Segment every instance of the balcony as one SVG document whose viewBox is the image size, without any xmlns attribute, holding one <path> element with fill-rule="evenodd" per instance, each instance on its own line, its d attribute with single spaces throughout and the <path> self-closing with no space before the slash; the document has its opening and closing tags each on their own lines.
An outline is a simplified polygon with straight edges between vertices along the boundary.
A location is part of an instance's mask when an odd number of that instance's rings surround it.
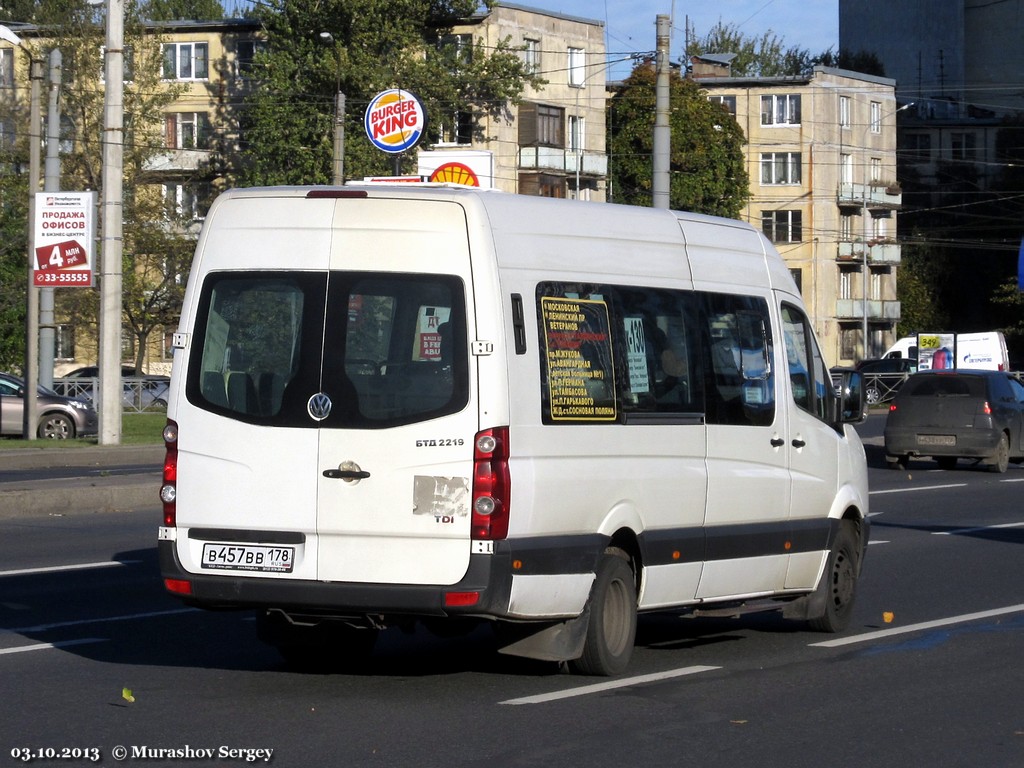
<svg viewBox="0 0 1024 768">
<path fill-rule="evenodd" d="M 873 209 L 899 209 L 902 204 L 902 192 L 898 186 L 889 186 L 877 183 L 868 185 L 862 184 L 844 183 L 839 186 L 838 201 L 839 206 L 860 207 L 867 207 Z"/>
<path fill-rule="evenodd" d="M 871 265 L 887 266 L 901 264 L 901 246 L 893 242 L 869 242 L 868 260 Z M 848 262 L 852 261 L 863 262 L 863 241 L 850 242 L 841 240 L 838 244 L 837 260 L 841 262 Z"/>
<path fill-rule="evenodd" d="M 575 175 L 578 166 L 580 173 L 589 176 L 607 176 L 607 154 L 583 150 L 581 153 L 571 149 L 551 147 L 520 147 L 518 167 L 522 170 L 528 169 L 542 171 L 552 171 Z"/>
<path fill-rule="evenodd" d="M 889 322 L 899 321 L 901 314 L 901 306 L 899 301 L 867 300 L 868 321 Z M 836 303 L 836 317 L 840 320 L 863 320 L 864 314 L 864 301 L 860 299 L 839 299 Z"/>
<path fill-rule="evenodd" d="M 211 154 L 210 150 L 186 149 L 171 149 L 155 154 L 145 161 L 144 169 L 149 172 L 195 172 L 210 160 Z"/>
</svg>

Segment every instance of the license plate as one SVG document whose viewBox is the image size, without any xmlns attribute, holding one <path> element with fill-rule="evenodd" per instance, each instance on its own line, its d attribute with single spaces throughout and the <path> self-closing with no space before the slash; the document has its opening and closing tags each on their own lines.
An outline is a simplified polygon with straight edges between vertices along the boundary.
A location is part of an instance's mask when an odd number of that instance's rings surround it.
<svg viewBox="0 0 1024 768">
<path fill-rule="evenodd" d="M 917 441 L 919 445 L 938 446 L 956 446 L 956 435 L 917 435 Z"/>
<path fill-rule="evenodd" d="M 292 572 L 294 561 L 294 547 L 265 545 L 204 543 L 201 568 L 210 569 L 223 569 L 286 573 Z"/>
</svg>

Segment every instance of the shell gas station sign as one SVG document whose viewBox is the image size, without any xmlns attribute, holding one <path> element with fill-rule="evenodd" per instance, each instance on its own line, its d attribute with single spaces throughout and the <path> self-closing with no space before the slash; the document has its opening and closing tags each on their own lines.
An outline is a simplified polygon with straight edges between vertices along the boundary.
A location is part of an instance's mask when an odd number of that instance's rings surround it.
<svg viewBox="0 0 1024 768">
<path fill-rule="evenodd" d="M 33 285 L 39 287 L 92 287 L 94 280 L 96 192 L 42 192 L 35 195 Z"/>
</svg>

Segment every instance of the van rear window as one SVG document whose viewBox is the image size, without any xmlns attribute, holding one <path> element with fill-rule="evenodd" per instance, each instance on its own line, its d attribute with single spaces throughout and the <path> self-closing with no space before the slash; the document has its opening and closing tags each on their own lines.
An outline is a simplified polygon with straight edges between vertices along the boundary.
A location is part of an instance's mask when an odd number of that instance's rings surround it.
<svg viewBox="0 0 1024 768">
<path fill-rule="evenodd" d="M 463 282 L 454 276 L 362 273 L 225 272 L 211 274 L 204 283 L 191 348 L 186 394 L 194 405 L 246 422 L 288 427 L 379 428 L 417 422 L 460 410 L 468 404 L 468 360 Z M 326 395 L 331 407 L 326 414 L 310 405 L 314 395 Z"/>
</svg>

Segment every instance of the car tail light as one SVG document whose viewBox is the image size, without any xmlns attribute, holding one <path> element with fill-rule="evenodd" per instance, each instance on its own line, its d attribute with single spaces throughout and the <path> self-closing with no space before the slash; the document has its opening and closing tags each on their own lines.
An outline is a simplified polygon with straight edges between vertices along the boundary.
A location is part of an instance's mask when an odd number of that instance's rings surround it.
<svg viewBox="0 0 1024 768">
<path fill-rule="evenodd" d="M 897 409 L 895 403 L 891 403 L 889 407 L 889 412 L 891 413 L 896 411 Z"/>
<path fill-rule="evenodd" d="M 983 405 L 981 411 L 986 415 L 991 416 L 993 412 L 989 402 L 987 400 Z"/>
<path fill-rule="evenodd" d="M 176 490 L 177 468 L 177 449 L 178 427 L 175 421 L 168 420 L 163 432 L 166 452 L 163 468 L 163 480 L 160 492 L 160 497 L 163 504 L 163 523 L 165 527 L 174 527 L 176 523 Z"/>
<path fill-rule="evenodd" d="M 472 510 L 471 535 L 474 540 L 503 540 L 508 534 L 510 503 L 510 477 L 508 463 L 509 455 L 507 426 L 482 431 L 477 434 L 474 443 L 474 470 L 472 494 Z"/>
</svg>

